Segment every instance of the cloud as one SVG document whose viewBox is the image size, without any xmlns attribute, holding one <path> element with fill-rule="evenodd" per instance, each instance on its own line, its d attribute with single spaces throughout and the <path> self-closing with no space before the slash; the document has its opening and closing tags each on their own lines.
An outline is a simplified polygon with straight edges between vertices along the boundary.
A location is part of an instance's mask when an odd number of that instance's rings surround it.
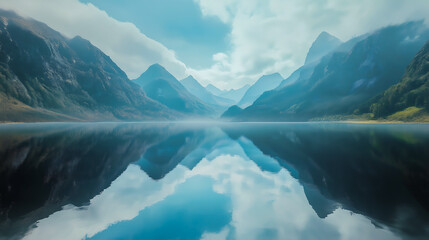
<svg viewBox="0 0 429 240">
<path fill-rule="evenodd" d="M 38 221 L 35 228 L 25 236 L 25 240 L 36 239 L 82 239 L 86 237 L 90 237 L 115 223 L 136 218 L 140 211 L 160 203 L 175 193 L 176 189 L 188 180 L 196 176 L 210 177 L 213 181 L 213 190 L 232 199 L 232 220 L 229 225 L 218 234 L 204 233 L 203 238 L 217 237 L 225 240 L 230 233 L 234 239 L 265 239 L 273 234 L 276 239 L 315 239 L 315 235 L 321 239 L 342 239 L 347 240 L 370 239 L 400 239 L 385 229 L 374 226 L 370 219 L 358 214 L 352 214 L 348 211 L 340 208 L 336 210 L 325 219 L 320 219 L 309 204 L 302 185 L 284 169 L 276 173 L 261 170 L 245 153 L 238 143 L 230 143 L 213 151 L 212 160 L 204 157 L 192 171 L 179 165 L 169 173 L 161 180 L 150 179 L 138 166 L 130 165 L 124 173 L 99 195 L 93 198 L 88 206 L 82 208 L 68 206 L 44 219 Z M 186 195 L 192 198 L 195 193 L 191 192 Z M 241 139 L 242 143 L 249 140 Z"/>
<path fill-rule="evenodd" d="M 354 36 L 373 31 L 381 27 L 393 24 L 398 24 L 409 20 L 422 19 L 428 19 L 429 1 L 425 0 L 415 0 L 411 2 L 404 0 L 364 0 L 358 1 L 350 0 L 216 0 L 195 0 L 200 6 L 202 13 L 206 16 L 215 16 L 225 23 L 230 24 L 232 28 L 230 36 L 231 48 L 222 59 L 215 57 L 216 63 L 208 69 L 190 69 L 192 73 L 205 84 L 212 83 L 219 87 L 224 88 L 230 86 L 237 87 L 256 80 L 260 75 L 278 72 L 287 77 L 291 72 L 301 66 L 304 62 L 307 51 L 320 32 L 327 31 L 343 40 L 347 40 Z"/>
<path fill-rule="evenodd" d="M 91 199 L 89 206 L 80 208 L 72 205 L 64 206 L 62 210 L 54 213 L 48 217 L 37 222 L 37 227 L 30 231 L 24 238 L 25 240 L 50 239 L 60 239 L 64 240 L 83 239 L 94 236 L 95 234 L 104 230 L 114 223 L 132 219 L 138 216 L 139 212 L 143 209 L 164 200 L 168 196 L 174 193 L 176 187 L 184 182 L 188 177 L 189 173 L 185 167 L 179 166 L 176 168 L 161 181 L 154 181 L 136 165 L 130 165 L 112 184 L 109 188 L 105 189 L 101 194 Z"/>
<path fill-rule="evenodd" d="M 105 12 L 90 4 L 86 4 L 82 3 L 77 0 L 14 0 L 12 1 L 0 1 L 0 8 L 12 10 L 25 17 L 30 17 L 45 23 L 54 29 L 71 38 L 78 35 L 88 40 L 112 58 L 112 59 L 119 67 L 125 71 L 130 78 L 136 78 L 152 64 L 159 63 L 167 68 L 171 73 L 180 78 L 186 77 L 186 66 L 176 58 L 175 53 L 158 42 L 151 39 L 142 33 L 133 23 L 121 22 L 111 17 Z"/>
<path fill-rule="evenodd" d="M 211 84 L 224 89 L 237 88 L 255 81 L 262 75 L 280 72 L 283 76 L 287 76 L 303 64 L 307 51 L 320 32 L 326 31 L 345 41 L 352 37 L 372 31 L 384 26 L 417 19 L 429 19 L 429 0 L 413 0 L 412 2 L 404 0 L 294 0 L 195 0 L 205 17 L 215 17 L 230 27 L 231 31 L 228 36 L 230 49 L 213 55 L 213 65 L 206 68 L 190 68 L 178 60 L 174 52 L 143 34 L 134 24 L 116 20 L 103 11 L 91 4 L 85 4 L 75 0 L 14 0 L 0 2 L 0 7 L 13 10 L 22 15 L 31 17 L 46 23 L 50 26 L 68 37 L 79 35 L 89 40 L 108 55 L 132 78 L 139 76 L 150 64 L 159 63 L 179 79 L 191 73 L 204 85 Z"/>
<path fill-rule="evenodd" d="M 215 180 L 215 191 L 230 196 L 232 203 L 232 219 L 230 228 L 233 233 L 233 239 L 336 239 L 353 240 L 362 239 L 362 235 L 367 239 L 373 237 L 377 239 L 400 239 L 385 229 L 375 227 L 370 220 L 363 216 L 358 214 L 351 215 L 349 211 L 340 208 L 336 210 L 325 219 L 320 219 L 309 204 L 303 188 L 298 181 L 294 178 L 284 169 L 277 173 L 261 171 L 257 165 L 246 156 L 233 155 L 221 155 L 210 161 L 204 159 L 191 171 L 193 175 L 209 176 Z M 217 150 L 223 152 L 222 148 Z"/>
</svg>

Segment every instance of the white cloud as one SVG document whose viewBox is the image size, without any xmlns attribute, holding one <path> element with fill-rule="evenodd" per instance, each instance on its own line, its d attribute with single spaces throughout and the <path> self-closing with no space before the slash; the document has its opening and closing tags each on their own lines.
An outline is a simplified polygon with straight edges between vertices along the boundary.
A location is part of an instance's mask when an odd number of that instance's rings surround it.
<svg viewBox="0 0 429 240">
<path fill-rule="evenodd" d="M 230 35 L 231 48 L 227 58 L 223 57 L 220 62 L 217 57 L 215 63 L 211 68 L 199 70 L 193 69 L 189 71 L 205 84 L 212 83 L 223 88 L 230 86 L 237 87 L 256 80 L 262 74 L 267 74 L 279 71 L 285 77 L 303 64 L 307 51 L 320 32 L 327 31 L 343 40 L 347 40 L 354 36 L 366 33 L 388 25 L 401 23 L 409 20 L 422 19 L 429 19 L 429 0 L 415 0 L 411 1 L 403 0 L 363 0 L 359 1 L 351 0 L 194 0 L 199 4 L 204 15 L 218 17 L 222 22 L 232 25 L 232 31 Z"/>
<path fill-rule="evenodd" d="M 228 37 L 231 48 L 227 51 L 213 55 L 214 64 L 210 68 L 202 69 L 186 68 L 185 64 L 178 60 L 173 51 L 144 35 L 135 25 L 116 20 L 103 11 L 91 4 L 84 4 L 76 0 L 0 0 L 0 8 L 11 9 L 22 15 L 32 17 L 45 23 L 69 37 L 79 35 L 89 40 L 112 58 L 131 78 L 135 78 L 153 63 L 160 63 L 179 79 L 190 73 L 205 85 L 210 83 L 224 89 L 241 87 L 242 85 L 256 81 L 261 75 L 279 72 L 285 77 L 303 64 L 307 52 L 311 44 L 320 32 L 326 31 L 346 41 L 354 36 L 369 32 L 381 27 L 417 19 L 429 19 L 429 0 L 415 0 L 411 2 L 406 0 L 286 0 L 194 0 L 200 7 L 203 15 L 218 17 L 222 22 L 231 25 L 231 32 Z"/>
<path fill-rule="evenodd" d="M 284 168 L 279 173 L 263 172 L 252 160 L 246 160 L 247 156 L 220 155 L 211 161 L 204 159 L 193 169 L 192 174 L 197 175 L 209 176 L 215 180 L 214 191 L 230 196 L 232 203 L 232 218 L 231 225 L 234 229 L 234 239 L 244 239 L 248 240 L 264 238 L 264 233 L 268 228 L 276 235 L 271 239 L 301 239 L 304 233 L 323 239 L 336 239 L 331 236 L 332 232 L 337 233 L 337 239 L 352 240 L 376 238 L 377 239 L 400 239 L 386 229 L 374 227 L 370 220 L 363 216 L 358 214 L 351 215 L 349 211 L 340 208 L 336 210 L 325 219 L 320 219 L 308 202 L 304 190 L 298 181 L 291 176 Z M 223 239 L 224 229 L 221 233 L 218 239 Z"/>
<path fill-rule="evenodd" d="M 135 218 L 141 210 L 163 200 L 168 196 L 174 193 L 175 187 L 181 184 L 188 178 L 189 172 L 185 167 L 179 166 L 176 168 L 161 181 L 156 181 L 151 179 L 137 165 L 130 165 L 122 175 L 112 183 L 110 187 L 106 189 L 99 195 L 94 197 L 91 201 L 89 206 L 81 208 L 70 205 L 66 206 L 60 211 L 54 213 L 47 218 L 41 220 L 36 223 L 37 227 L 28 233 L 24 238 L 26 240 L 49 239 L 60 239 L 64 240 L 85 239 L 85 237 L 91 237 L 114 223 Z"/>
<path fill-rule="evenodd" d="M 124 70 L 131 79 L 136 78 L 152 64 L 159 63 L 167 68 L 171 73 L 180 78 L 186 77 L 186 66 L 176 58 L 175 53 L 159 43 L 147 37 L 132 23 L 121 22 L 109 16 L 106 12 L 99 9 L 91 4 L 85 4 L 75 0 L 0 0 L 0 8 L 12 10 L 23 16 L 30 17 L 45 23 L 54 29 L 71 38 L 78 35 L 88 40 L 112 58 L 112 59 L 120 68 Z"/>
<path fill-rule="evenodd" d="M 213 190 L 230 198 L 232 206 L 232 222 L 217 234 L 209 233 L 202 234 L 205 239 L 226 239 L 231 226 L 234 230 L 234 239 L 263 239 L 265 230 L 271 230 L 277 235 L 274 239 L 300 239 L 304 232 L 323 239 L 332 239 L 331 232 L 336 232 L 339 239 L 347 240 L 370 239 L 400 239 L 385 229 L 375 227 L 371 221 L 362 215 L 356 214 L 351 215 L 349 211 L 340 208 L 336 210 L 325 219 L 320 219 L 309 204 L 302 185 L 284 169 L 277 173 L 262 171 L 244 152 L 238 143 L 231 143 L 217 149 L 213 152 L 212 161 L 204 157 L 192 171 L 182 166 L 178 166 L 160 180 L 152 180 L 135 165 L 130 165 L 124 173 L 99 195 L 92 199 L 89 206 L 82 208 L 70 206 L 49 216 L 48 218 L 38 221 L 35 228 L 26 235 L 24 239 L 82 239 L 93 235 L 120 221 L 133 219 L 144 209 L 162 201 L 173 194 L 178 186 L 194 176 L 207 176 L 214 180 Z"/>
</svg>

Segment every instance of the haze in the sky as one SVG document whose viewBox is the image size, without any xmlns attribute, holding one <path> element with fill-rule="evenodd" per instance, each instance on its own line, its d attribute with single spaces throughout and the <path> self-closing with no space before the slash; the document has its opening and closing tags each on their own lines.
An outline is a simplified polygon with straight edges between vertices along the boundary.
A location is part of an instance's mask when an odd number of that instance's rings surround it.
<svg viewBox="0 0 429 240">
<path fill-rule="evenodd" d="M 13 10 L 20 14 L 43 22 L 68 37 L 79 35 L 88 40 L 107 54 L 124 70 L 131 79 L 136 78 L 152 64 L 159 63 L 179 79 L 192 75 L 204 85 L 212 84 L 222 89 L 238 88 L 246 84 L 255 82 L 261 75 L 279 72 L 285 77 L 303 64 L 308 50 L 312 43 L 321 32 L 325 31 L 345 41 L 355 36 L 369 32 L 381 27 L 410 20 L 428 19 L 429 0 L 423 0 L 300 0 L 154 0 L 150 1 L 122 0 L 0 0 L 0 8 Z"/>
</svg>

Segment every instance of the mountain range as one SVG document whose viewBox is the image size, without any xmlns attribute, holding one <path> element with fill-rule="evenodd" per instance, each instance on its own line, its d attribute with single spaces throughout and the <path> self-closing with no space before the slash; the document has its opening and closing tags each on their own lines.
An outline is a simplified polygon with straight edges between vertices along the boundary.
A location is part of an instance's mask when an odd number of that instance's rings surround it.
<svg viewBox="0 0 429 240">
<path fill-rule="evenodd" d="M 210 92 L 205 88 L 192 76 L 188 76 L 188 77 L 182 80 L 181 81 L 182 85 L 192 94 L 200 99 L 206 103 L 217 106 L 227 107 L 232 105 L 236 102 L 235 101 L 231 99 L 218 96 Z"/>
<path fill-rule="evenodd" d="M 86 40 L 79 37 L 68 39 L 44 24 L 30 19 L 25 19 L 11 12 L 0 10 L 0 94 L 1 110 L 0 121 L 71 121 L 88 120 L 92 121 L 107 120 L 131 120 L 176 118 L 178 115 L 163 105 L 147 97 L 144 91 L 136 84 L 130 81 L 122 70 L 105 54 Z"/>
<path fill-rule="evenodd" d="M 239 113 L 235 113 L 234 119 L 245 121 L 251 120 L 255 121 L 306 121 L 314 119 L 321 119 L 334 116 L 345 116 L 355 114 L 360 107 L 369 103 L 372 99 L 381 94 L 393 85 L 398 83 L 403 75 L 408 65 L 429 38 L 429 30 L 422 21 L 416 21 L 394 26 L 390 26 L 353 39 L 340 45 L 317 61 L 308 62 L 289 77 L 294 79 L 287 79 L 283 82 L 290 81 L 289 85 L 281 83 L 279 88 L 266 92 L 251 105 Z M 422 68 L 423 73 L 428 71 Z"/>
<path fill-rule="evenodd" d="M 242 87 L 237 89 L 223 90 L 218 89 L 218 88 L 211 84 L 208 84 L 206 87 L 207 91 L 208 91 L 214 95 L 225 98 L 233 100 L 236 103 L 238 103 L 243 97 L 250 87 L 250 85 L 246 84 L 246 85 Z"/>
<path fill-rule="evenodd" d="M 236 121 L 293 121 L 359 119 L 379 119 L 401 121 L 429 121 L 428 64 L 428 48 L 429 30 L 423 21 L 414 21 L 386 27 L 344 42 L 326 32 L 320 34 L 309 49 L 304 65 L 285 79 L 278 73 L 263 76 L 252 85 L 246 85 L 239 89 L 221 90 L 210 84 L 204 87 L 192 75 L 180 81 L 159 64 L 151 65 L 138 79 L 132 80 L 104 53 L 88 41 L 78 36 L 69 39 L 42 23 L 31 19 L 23 18 L 12 12 L 0 10 L 0 96 L 1 110 L 0 121 L 131 121 L 197 118 L 216 118 L 221 115 L 225 118 Z"/>
<path fill-rule="evenodd" d="M 273 89 L 279 86 L 279 84 L 283 81 L 283 77 L 278 73 L 276 73 L 269 75 L 265 75 L 263 76 L 254 83 L 246 92 L 242 98 L 238 103 L 237 105 L 241 107 L 245 107 L 249 106 L 260 96 L 265 92 Z"/>
<path fill-rule="evenodd" d="M 78 36 L 70 40 L 43 23 L 30 19 L 23 18 L 12 12 L 0 10 L 0 37 L 0 90 L 1 112 L 0 121 L 112 121 L 182 119 L 190 117 L 204 118 L 208 117 L 213 118 L 219 115 L 229 107 L 239 102 L 250 86 L 246 85 L 241 89 L 225 91 L 219 90 L 216 95 L 209 91 L 210 87 L 204 88 L 197 80 L 190 76 L 180 82 L 161 65 L 155 64 L 149 67 L 139 78 L 132 80 L 105 54 L 86 40 Z"/>
<path fill-rule="evenodd" d="M 171 74 L 163 67 L 157 63 L 149 67 L 141 76 L 133 81 L 139 85 L 149 97 L 176 111 L 183 113 L 195 115 L 209 115 L 213 113 L 214 109 L 195 96 L 188 92 L 184 86 Z"/>
</svg>

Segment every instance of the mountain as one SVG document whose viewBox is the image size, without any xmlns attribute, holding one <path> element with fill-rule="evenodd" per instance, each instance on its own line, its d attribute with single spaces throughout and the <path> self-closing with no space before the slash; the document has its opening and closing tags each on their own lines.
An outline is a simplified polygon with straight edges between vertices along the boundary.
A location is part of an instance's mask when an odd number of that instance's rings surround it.
<svg viewBox="0 0 429 240">
<path fill-rule="evenodd" d="M 425 116 L 427 122 L 429 119 L 428 115 L 429 109 L 429 40 L 419 52 L 408 67 L 404 76 L 400 82 L 387 90 L 370 105 L 370 112 L 372 112 L 376 118 L 389 118 L 393 120 L 401 120 L 405 121 L 414 120 L 422 121 Z"/>
<path fill-rule="evenodd" d="M 225 92 L 219 89 L 213 85 L 212 84 L 208 84 L 206 87 L 206 90 L 213 94 L 214 95 L 219 96 L 223 93 Z"/>
<path fill-rule="evenodd" d="M 247 107 L 252 104 L 255 100 L 265 92 L 273 89 L 279 86 L 280 83 L 282 82 L 283 78 L 279 73 L 275 73 L 270 75 L 265 75 L 263 76 L 254 83 L 246 92 L 242 98 L 237 105 L 241 107 Z"/>
<path fill-rule="evenodd" d="M 238 89 L 222 90 L 221 90 L 210 84 L 206 86 L 206 89 L 214 95 L 224 98 L 229 99 L 237 103 L 239 102 L 246 92 L 250 87 L 250 85 L 246 84 L 246 85 Z"/>
<path fill-rule="evenodd" d="M 320 52 L 324 51 L 326 53 L 324 56 L 314 57 L 314 51 L 319 49 L 315 47 L 311 48 L 307 54 L 306 59 L 313 59 L 311 60 L 307 60 L 304 65 L 291 74 L 289 77 L 282 81 L 282 83 L 275 89 L 277 90 L 281 89 L 294 83 L 299 79 L 306 79 L 310 78 L 314 71 L 315 67 L 319 64 L 323 57 L 330 57 L 334 51 L 337 52 L 343 52 L 345 53 L 351 51 L 355 44 L 360 41 L 367 37 L 367 35 L 361 35 L 363 36 L 356 37 L 346 42 L 341 44 L 336 47 L 332 47 L 336 44 L 325 44 L 328 45 L 326 50 L 321 49 L 317 51 Z M 318 37 L 313 44 L 313 46 L 319 46 L 323 44 L 317 42 L 321 42 L 320 38 L 323 40 L 325 37 L 319 37 L 327 34 L 321 33 Z M 331 37 L 334 38 L 336 37 Z"/>
<path fill-rule="evenodd" d="M 305 62 L 306 63 L 307 63 L 319 60 L 324 56 L 342 44 L 342 41 L 326 32 L 322 32 L 313 43 L 306 57 Z"/>
<path fill-rule="evenodd" d="M 146 93 L 148 97 L 157 101 L 163 104 L 169 108 L 183 113 L 197 115 L 203 115 L 212 114 L 214 110 L 209 106 L 193 95 L 171 74 L 163 67 L 158 64 L 154 64 L 147 69 L 140 77 L 134 80 Z"/>
<path fill-rule="evenodd" d="M 140 88 L 129 80 L 124 72 L 106 55 L 88 41 L 79 37 L 68 39 L 44 24 L 37 21 L 20 17 L 14 13 L 0 10 L 0 94 L 1 110 L 0 121 L 51 121 L 102 120 L 125 120 L 164 119 L 172 117 L 172 112 L 162 105 L 148 98 Z"/>
<path fill-rule="evenodd" d="M 243 109 L 236 105 L 235 105 L 233 106 L 232 106 L 226 111 L 222 114 L 221 118 L 226 119 L 232 119 L 237 116 L 241 113 Z"/>
<path fill-rule="evenodd" d="M 241 120 L 259 120 L 304 121 L 327 116 L 352 114 L 354 110 L 374 97 L 382 93 L 401 79 L 407 66 L 419 50 L 429 38 L 429 31 L 422 21 L 417 21 L 384 28 L 372 33 L 351 40 L 343 44 L 320 60 L 314 67 L 309 67 L 312 63 L 306 64 L 301 70 L 300 76 L 295 82 L 283 88 L 264 93 L 253 105 L 243 110 L 238 117 Z M 302 71 L 308 66 L 307 73 L 302 76 Z"/>
<path fill-rule="evenodd" d="M 208 104 L 219 106 L 226 107 L 230 106 L 234 104 L 234 100 L 224 98 L 214 95 L 205 88 L 192 76 L 188 76 L 188 77 L 182 80 L 181 81 L 182 85 L 192 94 L 197 97 L 204 102 Z"/>
<path fill-rule="evenodd" d="M 339 51 L 338 47 L 342 45 L 342 41 L 326 32 L 321 32 L 313 43 L 307 54 L 306 59 L 304 65 L 294 72 L 279 85 L 276 89 L 281 89 L 294 83 L 300 78 L 307 78 L 312 74 L 315 67 L 320 61 L 322 57 L 335 50 Z M 350 50 L 347 47 L 346 50 Z"/>
</svg>

